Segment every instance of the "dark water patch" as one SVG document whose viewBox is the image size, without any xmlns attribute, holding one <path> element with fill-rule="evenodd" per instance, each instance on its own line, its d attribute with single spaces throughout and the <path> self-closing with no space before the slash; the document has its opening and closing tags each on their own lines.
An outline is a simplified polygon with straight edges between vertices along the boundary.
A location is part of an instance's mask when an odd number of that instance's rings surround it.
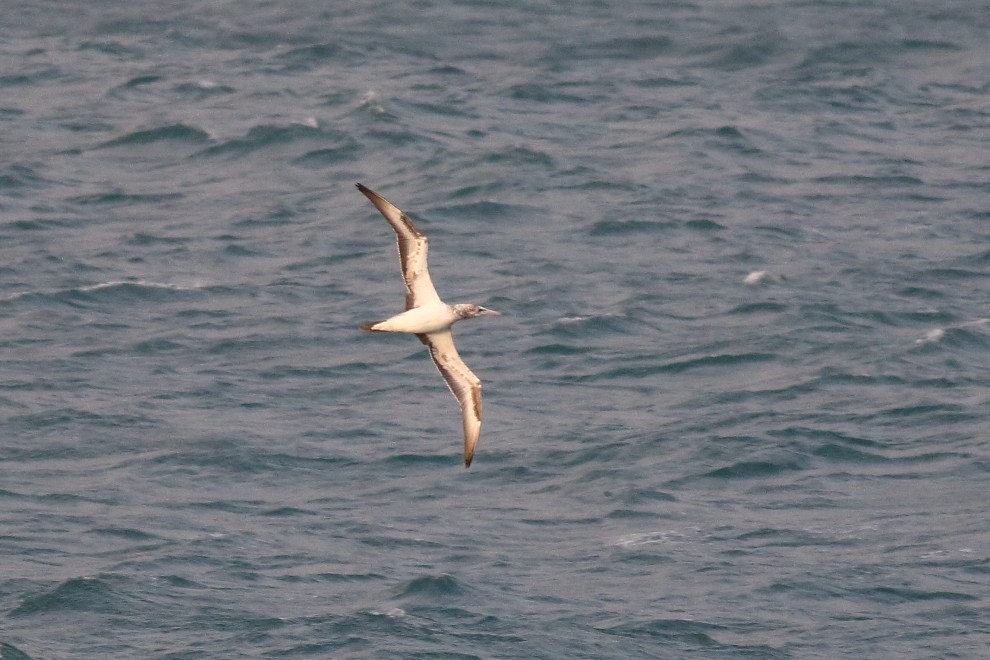
<svg viewBox="0 0 990 660">
<path fill-rule="evenodd" d="M 4 190 L 10 192 L 23 188 L 35 188 L 50 185 L 54 182 L 44 179 L 34 168 L 21 164 L 16 163 L 5 167 L 0 176 L 0 190 Z M 40 220 L 36 222 L 47 222 L 44 220 Z M 35 222 L 33 221 L 20 221 L 23 222 Z"/>
<path fill-rule="evenodd" d="M 507 187 L 504 182 L 492 181 L 485 181 L 487 182 L 471 183 L 458 187 L 449 194 L 449 200 L 455 200 L 468 199 L 472 200 L 489 198 L 503 194 Z M 538 210 L 538 207 L 533 207 L 534 212 Z"/>
<path fill-rule="evenodd" d="M 894 587 L 875 587 L 871 588 L 857 589 L 855 593 L 868 599 L 888 605 L 932 601 L 967 602 L 973 602 L 981 600 L 979 595 L 950 591 L 931 591 Z"/>
<path fill-rule="evenodd" d="M 175 317 L 191 321 L 197 321 L 189 327 L 209 327 L 216 328 L 222 326 L 224 320 L 232 317 L 235 314 L 229 310 L 208 308 L 183 308 L 175 311 Z"/>
<path fill-rule="evenodd" d="M 526 354 L 537 355 L 565 356 L 574 355 L 581 355 L 587 352 L 587 348 L 558 343 L 549 343 L 540 345 L 526 350 Z"/>
<path fill-rule="evenodd" d="M 512 219 L 522 220 L 541 217 L 541 212 L 534 208 L 526 205 L 500 203 L 487 200 L 482 200 L 470 203 L 449 205 L 431 210 L 431 214 L 459 221 L 477 220 L 475 221 L 492 220 L 506 221 Z"/>
<path fill-rule="evenodd" d="M 308 209 L 282 203 L 278 203 L 261 214 L 253 213 L 247 217 L 242 218 L 233 223 L 234 228 L 276 227 L 286 225 L 298 221 L 300 215 L 305 213 Z M 228 241 L 234 241 L 239 240 L 237 236 L 226 234 L 217 237 L 217 240 Z"/>
<path fill-rule="evenodd" d="M 782 303 L 766 301 L 761 302 L 740 304 L 727 312 L 728 315 L 740 315 L 777 314 L 785 312 L 790 308 L 790 305 Z"/>
<path fill-rule="evenodd" d="M 666 491 L 650 488 L 632 488 L 625 491 L 622 496 L 622 501 L 629 505 L 642 505 L 647 504 L 677 502 L 678 498 Z"/>
<path fill-rule="evenodd" d="M 771 362 L 779 359 L 779 355 L 767 353 L 745 353 L 743 354 L 721 354 L 709 355 L 670 362 L 660 365 L 659 370 L 668 373 L 680 373 L 691 370 L 713 368 L 723 368 L 732 367 L 754 363 Z"/>
<path fill-rule="evenodd" d="M 711 232 L 724 230 L 726 227 L 710 219 L 701 218 L 699 219 L 692 219 L 685 222 L 685 227 L 696 231 L 705 232 Z"/>
<path fill-rule="evenodd" d="M 593 237 L 616 236 L 647 233 L 661 233 L 672 228 L 679 227 L 679 223 L 657 219 L 652 221 L 646 220 L 602 220 L 594 223 L 588 230 L 588 234 Z"/>
<path fill-rule="evenodd" d="M 448 574 L 430 576 L 424 576 L 413 579 L 396 589 L 395 598 L 406 599 L 436 601 L 443 601 L 463 595 L 467 591 L 459 580 Z"/>
<path fill-rule="evenodd" d="M 771 594 L 780 597 L 784 595 L 797 596 L 813 601 L 818 601 L 825 597 L 832 598 L 844 598 L 848 595 L 842 586 L 834 581 L 808 580 L 777 580 L 765 587 L 760 587 L 755 591 Z"/>
<path fill-rule="evenodd" d="M 238 258 L 263 256 L 267 253 L 259 249 L 251 248 L 241 244 L 230 244 L 223 247 L 223 252 L 226 256 Z"/>
<path fill-rule="evenodd" d="M 588 466 L 601 465 L 612 466 L 621 464 L 626 460 L 631 447 L 630 443 L 624 442 L 611 442 L 605 441 L 598 435 L 591 435 L 587 441 L 577 446 L 568 446 L 564 449 L 557 450 L 551 449 L 545 450 L 545 459 L 552 465 L 558 465 L 581 470 L 577 479 L 580 484 L 591 483 L 595 481 L 609 482 L 614 480 L 614 469 L 610 468 L 601 470 L 588 469 Z M 541 470 L 536 470 L 535 475 L 531 475 L 530 481 L 539 481 L 547 475 Z"/>
<path fill-rule="evenodd" d="M 841 537 L 837 538 L 830 534 L 807 530 L 787 529 L 765 527 L 741 534 L 731 539 L 750 548 L 787 547 L 802 547 L 832 545 L 847 545 L 854 544 L 854 540 Z"/>
<path fill-rule="evenodd" d="M 136 88 L 162 81 L 164 77 L 154 74 L 146 74 L 144 75 L 140 75 L 130 79 L 122 86 L 126 88 Z"/>
<path fill-rule="evenodd" d="M 780 461 L 742 461 L 707 472 L 703 476 L 707 478 L 722 480 L 755 479 L 774 477 L 789 472 L 799 471 L 805 469 L 805 461 L 791 460 L 782 460 Z"/>
<path fill-rule="evenodd" d="M 990 265 L 990 250 L 982 250 L 963 259 L 963 262 L 975 266 L 986 266 Z"/>
<path fill-rule="evenodd" d="M 310 150 L 292 160 L 293 164 L 304 168 L 315 169 L 320 169 L 327 166 L 355 160 L 362 153 L 360 144 L 350 133 L 330 128 L 320 128 L 318 139 L 323 146 L 318 149 Z"/>
<path fill-rule="evenodd" d="M 300 339 L 297 335 L 293 337 L 266 335 L 251 333 L 245 336 L 220 340 L 209 344 L 205 349 L 208 354 L 222 356 L 235 356 L 243 354 L 268 354 L 272 346 L 279 346 L 284 350 L 299 345 Z"/>
<path fill-rule="evenodd" d="M 648 378 L 665 373 L 669 373 L 669 369 L 664 364 L 642 364 L 637 359 L 633 365 L 589 373 L 561 376 L 560 381 L 567 383 L 593 383 L 599 381 L 607 382 L 624 379 L 641 379 Z"/>
<path fill-rule="evenodd" d="M 625 622 L 611 625 L 601 624 L 595 626 L 597 631 L 610 635 L 629 637 L 659 638 L 684 643 L 697 648 L 710 648 L 719 645 L 711 635 L 725 630 L 724 626 L 690 620 L 678 619 L 652 619 L 633 622 Z"/>
<path fill-rule="evenodd" d="M 841 432 L 829 429 L 820 429 L 808 427 L 788 427 L 783 429 L 766 431 L 768 436 L 787 439 L 810 440 L 821 442 L 825 444 L 838 444 L 844 446 L 858 447 L 870 449 L 878 449 L 884 447 L 884 443 L 862 437 L 849 435 Z"/>
<path fill-rule="evenodd" d="M 118 147 L 140 146 L 164 142 L 172 142 L 198 145 L 209 142 L 211 138 L 207 132 L 201 129 L 183 124 L 171 125 L 136 131 L 97 145 L 96 149 L 104 149 Z"/>
<path fill-rule="evenodd" d="M 456 463 L 458 459 L 447 453 L 435 453 L 431 454 L 423 453 L 396 453 L 388 456 L 385 460 L 386 463 L 397 468 L 409 468 L 427 466 L 450 466 Z"/>
<path fill-rule="evenodd" d="M 919 273 L 919 278 L 928 281 L 946 281 L 953 282 L 963 280 L 973 280 L 990 278 L 990 272 L 983 270 L 974 270 L 963 268 L 952 267 L 948 268 L 941 267 L 937 268 L 927 269 Z"/>
<path fill-rule="evenodd" d="M 186 577 L 175 575 L 160 575 L 156 579 L 169 586 L 181 589 L 193 589 L 197 590 L 210 589 L 211 587 Z"/>
<path fill-rule="evenodd" d="M 963 47 L 956 43 L 939 40 L 933 40 L 913 38 L 914 39 L 905 39 L 900 42 L 899 46 L 905 50 L 938 51 L 954 51 L 963 50 Z"/>
<path fill-rule="evenodd" d="M 859 450 L 839 444 L 828 443 L 817 447 L 812 450 L 813 455 L 832 461 L 859 463 L 878 463 L 889 462 L 890 459 L 875 453 Z"/>
<path fill-rule="evenodd" d="M 736 72 L 751 68 L 772 64 L 790 45 L 780 32 L 760 30 L 753 32 L 732 28 L 722 31 L 716 39 L 691 54 L 698 57 L 697 66 L 732 72 Z"/>
<path fill-rule="evenodd" d="M 80 117 L 81 118 L 64 121 L 58 125 L 66 130 L 78 133 L 95 133 L 104 134 L 111 133 L 120 129 L 116 125 L 96 120 L 96 119 Z M 75 156 L 83 153 L 83 149 L 79 148 L 71 148 L 64 151 L 64 155 L 69 156 Z"/>
<path fill-rule="evenodd" d="M 924 185 L 923 181 L 915 177 L 902 175 L 880 176 L 854 175 L 829 175 L 812 179 L 816 183 L 826 185 L 837 185 L 855 187 L 863 187 L 875 190 L 893 187 L 907 187 Z"/>
<path fill-rule="evenodd" d="M 7 87 L 26 87 L 35 86 L 58 79 L 63 75 L 61 70 L 56 67 L 45 67 L 29 73 L 14 73 L 0 74 L 0 88 Z"/>
<path fill-rule="evenodd" d="M 698 85 L 698 79 L 690 76 L 678 77 L 673 77 L 669 75 L 663 75 L 657 74 L 638 79 L 632 80 L 631 83 L 636 86 L 647 89 L 659 89 L 685 87 L 693 87 Z"/>
<path fill-rule="evenodd" d="M 89 503 L 97 501 L 91 498 L 69 493 L 62 493 L 54 492 L 36 496 L 36 499 L 40 502 L 48 503 L 60 506 L 70 505 L 82 503 Z M 48 456 L 52 458 L 57 456 Z"/>
<path fill-rule="evenodd" d="M 180 200 L 186 197 L 181 193 L 127 193 L 120 189 L 110 192 L 85 195 L 68 198 L 70 203 L 82 206 L 127 206 L 131 205 L 154 206 L 167 202 Z"/>
<path fill-rule="evenodd" d="M 208 500 L 206 501 L 183 502 L 181 503 L 169 504 L 167 508 L 178 509 L 185 509 L 240 514 L 255 514 L 262 503 L 258 501 L 249 502 L 226 500 Z"/>
<path fill-rule="evenodd" d="M 507 95 L 515 100 L 534 103 L 553 104 L 559 103 L 572 104 L 586 102 L 588 99 L 573 93 L 571 86 L 531 82 L 512 85 L 506 91 Z"/>
<path fill-rule="evenodd" d="M 127 243 L 136 246 L 153 246 L 157 245 L 174 246 L 185 245 L 193 241 L 191 238 L 184 237 L 164 236 L 154 235 L 141 232 L 137 232 L 126 240 Z"/>
<path fill-rule="evenodd" d="M 187 345 L 177 341 L 167 338 L 161 337 L 144 340 L 134 344 L 131 350 L 138 355 L 153 355 L 163 353 L 168 353 L 178 351 L 184 351 L 190 349 Z"/>
<path fill-rule="evenodd" d="M 563 516 L 559 517 L 556 516 L 551 518 L 521 518 L 520 523 L 528 526 L 539 527 L 569 527 L 575 525 L 601 525 L 601 518 L 597 517 L 567 517 Z"/>
<path fill-rule="evenodd" d="M 103 528 L 95 528 L 87 531 L 87 533 L 102 536 L 118 538 L 130 541 L 135 541 L 148 542 L 162 540 L 158 536 L 139 530 L 131 528 L 105 527 Z"/>
<path fill-rule="evenodd" d="M 908 419 L 923 418 L 932 422 L 943 421 L 957 421 L 968 418 L 972 411 L 968 407 L 956 404 L 919 402 L 913 404 L 892 406 L 881 409 L 867 416 L 868 419 Z"/>
<path fill-rule="evenodd" d="M 556 169 L 556 164 L 552 156 L 544 152 L 528 147 L 518 146 L 485 155 L 482 159 L 486 165 L 507 168 L 515 167 L 532 168 L 548 171 Z"/>
<path fill-rule="evenodd" d="M 302 516 L 316 516 L 321 515 L 317 511 L 302 509 L 295 507 L 279 507 L 261 512 L 261 515 L 278 518 Z"/>
<path fill-rule="evenodd" d="M 395 101 L 395 107 L 407 113 L 421 115 L 432 115 L 440 117 L 453 118 L 461 118 L 471 120 L 477 120 L 479 115 L 471 109 L 463 107 L 462 103 L 451 100 L 443 103 L 432 103 L 420 101 L 416 102 L 408 101 Z"/>
<path fill-rule="evenodd" d="M 339 59 L 346 51 L 339 43 L 326 43 L 313 44 L 289 49 L 276 55 L 272 60 L 281 64 L 284 72 L 293 72 L 309 70 Z"/>
<path fill-rule="evenodd" d="M 300 141 L 322 141 L 323 135 L 319 129 L 308 125 L 300 124 L 293 124 L 288 126 L 270 125 L 264 125 L 251 128 L 245 136 L 226 140 L 194 154 L 194 157 L 210 158 L 217 157 L 222 157 L 226 159 L 234 159 L 249 155 L 256 151 L 287 145 Z"/>
<path fill-rule="evenodd" d="M 404 538 L 393 534 L 387 535 L 381 535 L 369 534 L 361 536 L 359 540 L 362 544 L 378 548 L 399 548 L 404 547 L 434 550 L 443 547 L 442 543 L 428 539 L 416 538 Z"/>
<path fill-rule="evenodd" d="M 32 656 L 13 645 L 5 642 L 0 642 L 0 660 L 33 660 Z"/>
<path fill-rule="evenodd" d="M 932 465 L 946 462 L 950 462 L 954 463 L 962 461 L 968 464 L 974 457 L 970 454 L 964 452 L 942 451 L 932 451 L 918 454 L 901 456 L 897 458 L 897 463 L 912 465 Z M 938 440 L 944 440 L 949 439 L 939 433 Z M 924 473 L 919 471 L 918 475 L 923 477 Z"/>
<path fill-rule="evenodd" d="M 330 583 L 353 583 L 376 582 L 381 582 L 386 580 L 388 577 L 382 574 L 373 572 L 363 573 L 338 573 L 322 572 L 306 577 L 314 581 Z"/>
<path fill-rule="evenodd" d="M 132 612 L 137 601 L 119 591 L 114 584 L 121 582 L 118 578 L 98 577 L 83 577 L 70 579 L 45 592 L 22 597 L 20 604 L 7 615 L 13 617 L 37 616 L 45 614 L 91 612 L 119 615 Z"/>
<path fill-rule="evenodd" d="M 355 464 L 354 460 L 340 456 L 302 456 L 275 452 L 269 453 L 258 450 L 250 451 L 237 447 L 226 450 L 221 445 L 211 450 L 194 450 L 182 452 L 174 452 L 152 459 L 151 463 L 155 465 L 184 467 L 189 466 L 198 466 L 210 469 L 216 473 L 222 473 L 250 475 L 271 474 L 282 472 L 287 473 L 317 472 L 322 473 L 327 470 L 346 467 Z M 221 507 L 223 503 L 215 503 Z"/>
<path fill-rule="evenodd" d="M 31 220 L 16 220 L 3 225 L 3 229 L 18 232 L 48 231 L 56 229 L 70 229 L 81 225 L 82 221 L 77 218 L 36 218 Z"/>
<path fill-rule="evenodd" d="M 605 519 L 620 520 L 629 520 L 649 518 L 656 518 L 662 516 L 663 512 L 651 511 L 646 511 L 638 509 L 622 508 L 614 509 L 605 514 Z"/>
<path fill-rule="evenodd" d="M 260 377 L 267 380 L 301 379 L 330 380 L 338 378 L 347 373 L 361 373 L 371 367 L 366 363 L 360 362 L 342 366 L 338 365 L 330 367 L 279 365 L 259 373 Z"/>
<path fill-rule="evenodd" d="M 357 143 L 335 147 L 329 147 L 310 151 L 292 160 L 293 165 L 304 168 L 317 170 L 321 170 L 327 167 L 355 161 L 360 155 Z"/>
<path fill-rule="evenodd" d="M 732 140 L 740 140 L 744 139 L 744 134 L 736 127 L 727 125 L 718 128 L 714 130 L 715 136 Z"/>
<path fill-rule="evenodd" d="M 817 378 L 807 381 L 807 385 L 817 388 L 823 385 L 834 385 L 838 384 L 849 385 L 876 385 L 880 386 L 887 385 L 892 386 L 903 385 L 907 382 L 903 376 L 894 374 L 853 373 L 837 367 L 827 367 L 820 370 Z"/>
<path fill-rule="evenodd" d="M 64 407 L 60 407 L 25 415 L 15 415 L 8 418 L 9 422 L 23 429 L 38 430 L 56 428 L 69 428 L 88 427 L 108 429 L 113 428 L 148 428 L 157 427 L 159 421 L 143 416 L 115 414 L 99 414 L 84 410 Z M 91 450 L 97 451 L 96 447 Z"/>
<path fill-rule="evenodd" d="M 669 36 L 662 34 L 649 35 L 600 40 L 576 40 L 571 43 L 555 45 L 548 49 L 547 56 L 551 61 L 578 61 L 587 59 L 648 60 L 667 54 L 673 48 L 673 40 Z"/>
</svg>

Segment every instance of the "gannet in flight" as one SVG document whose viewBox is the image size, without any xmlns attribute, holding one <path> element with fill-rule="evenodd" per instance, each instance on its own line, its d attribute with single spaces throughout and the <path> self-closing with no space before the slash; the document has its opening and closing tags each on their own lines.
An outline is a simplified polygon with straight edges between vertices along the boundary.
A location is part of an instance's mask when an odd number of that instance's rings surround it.
<svg viewBox="0 0 990 660">
<path fill-rule="evenodd" d="M 413 333 L 428 347 L 431 357 L 452 393 L 460 404 L 464 431 L 464 456 L 465 468 L 470 466 L 479 439 L 482 413 L 481 382 L 462 361 L 455 347 L 450 327 L 457 321 L 483 315 L 500 315 L 500 313 L 474 304 L 460 304 L 448 305 L 441 300 L 432 283 L 428 269 L 428 239 L 401 210 L 373 191 L 358 182 L 357 187 L 375 206 L 390 224 L 396 233 L 402 274 L 407 289 L 405 311 L 386 320 L 364 324 L 360 329 L 372 332 L 400 332 Z"/>
</svg>

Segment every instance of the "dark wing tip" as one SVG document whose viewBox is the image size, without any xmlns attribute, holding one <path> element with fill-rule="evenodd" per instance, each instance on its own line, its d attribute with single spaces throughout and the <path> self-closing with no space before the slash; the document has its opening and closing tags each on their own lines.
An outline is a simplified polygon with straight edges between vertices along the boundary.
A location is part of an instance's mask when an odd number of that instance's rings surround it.
<svg viewBox="0 0 990 660">
<path fill-rule="evenodd" d="M 363 194 L 384 214 L 386 213 L 382 208 L 383 203 L 389 206 L 394 206 L 375 191 L 360 183 L 355 184 L 359 191 Z"/>
<path fill-rule="evenodd" d="M 472 462 L 473 457 L 471 456 L 466 456 L 464 461 L 465 465 L 465 469 L 469 468 Z"/>
</svg>

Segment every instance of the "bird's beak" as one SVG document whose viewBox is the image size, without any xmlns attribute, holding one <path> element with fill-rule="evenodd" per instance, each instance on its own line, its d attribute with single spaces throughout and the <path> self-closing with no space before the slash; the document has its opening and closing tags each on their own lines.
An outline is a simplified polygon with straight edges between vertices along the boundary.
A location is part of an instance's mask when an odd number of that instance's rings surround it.
<svg viewBox="0 0 990 660">
<path fill-rule="evenodd" d="M 479 307 L 479 315 L 487 315 L 500 316 L 501 314 L 500 312 L 482 307 Z"/>
</svg>

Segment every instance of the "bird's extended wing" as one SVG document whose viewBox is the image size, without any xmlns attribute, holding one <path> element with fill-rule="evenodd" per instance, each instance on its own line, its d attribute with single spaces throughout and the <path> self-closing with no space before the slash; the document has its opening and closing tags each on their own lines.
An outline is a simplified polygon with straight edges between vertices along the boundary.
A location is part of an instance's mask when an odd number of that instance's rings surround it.
<svg viewBox="0 0 990 660">
<path fill-rule="evenodd" d="M 375 206 L 390 224 L 396 233 L 402 273 L 407 290 L 406 301 L 406 310 L 441 301 L 431 280 L 428 268 L 428 239 L 403 212 L 377 193 L 359 183 L 357 187 Z"/>
<path fill-rule="evenodd" d="M 423 343 L 427 345 L 433 360 L 453 395 L 460 402 L 464 434 L 464 455 L 465 467 L 470 467 L 480 434 L 482 411 L 482 399 L 481 382 L 461 359 L 454 344 L 452 334 L 448 329 L 440 332 L 417 335 Z"/>
</svg>

